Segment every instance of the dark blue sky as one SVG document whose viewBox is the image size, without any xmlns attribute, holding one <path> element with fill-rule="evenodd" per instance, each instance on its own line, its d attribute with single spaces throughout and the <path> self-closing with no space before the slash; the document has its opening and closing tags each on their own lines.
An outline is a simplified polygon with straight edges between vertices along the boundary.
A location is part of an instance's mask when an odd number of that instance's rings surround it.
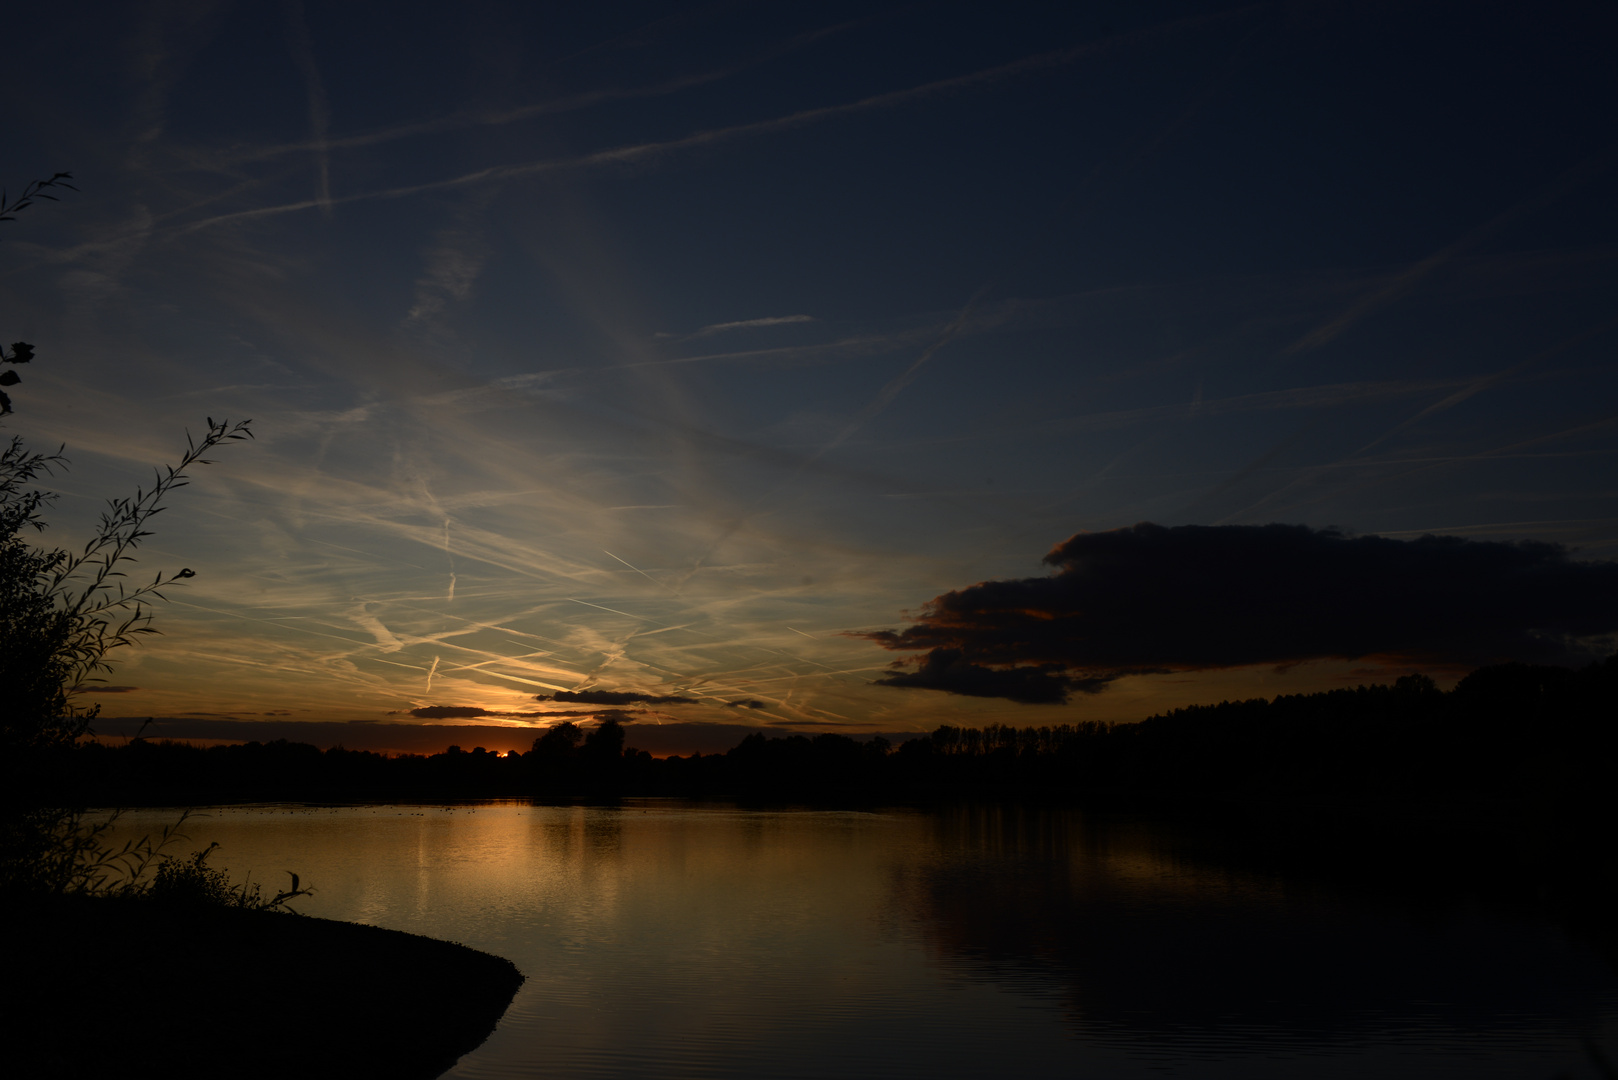
<svg viewBox="0 0 1618 1080">
<path fill-rule="evenodd" d="M 1075 533 L 1133 526 L 1300 524 L 1410 539 L 1425 533 L 1571 544 L 1586 561 L 1618 555 L 1618 221 L 1613 8 L 1596 4 L 1366 3 L 433 5 L 84 4 L 15 16 L 5 72 L 7 186 L 70 168 L 82 192 L 26 211 L 0 233 L 1 332 L 36 343 L 11 429 L 40 446 L 66 442 L 74 462 L 57 515 L 64 543 L 206 415 L 252 416 L 260 439 L 211 470 L 169 513 L 147 559 L 197 567 L 200 577 L 163 617 L 167 637 L 120 669 L 132 689 L 108 712 L 371 718 L 436 704 L 533 713 L 532 694 L 593 687 L 712 701 L 666 711 L 688 721 L 734 717 L 729 700 L 766 701 L 753 721 L 891 731 L 954 722 L 1132 718 L 1175 703 L 1376 677 L 1374 657 L 1125 677 L 1060 707 L 874 685 L 894 655 L 846 632 L 898 627 L 932 597 L 988 579 L 1039 577 L 1045 553 Z"/>
</svg>

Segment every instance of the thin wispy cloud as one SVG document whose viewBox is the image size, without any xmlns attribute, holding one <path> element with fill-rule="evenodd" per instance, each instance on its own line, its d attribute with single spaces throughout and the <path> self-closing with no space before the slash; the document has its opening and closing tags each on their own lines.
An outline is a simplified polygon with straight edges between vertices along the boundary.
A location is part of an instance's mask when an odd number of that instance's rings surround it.
<svg viewBox="0 0 1618 1080">
<path fill-rule="evenodd" d="M 887 383 L 872 400 L 827 443 L 814 454 L 815 459 L 824 456 L 839 447 L 888 407 L 899 394 L 914 381 L 923 367 L 960 332 L 967 322 L 973 310 L 991 286 L 985 285 L 972 297 L 943 331 L 905 370 Z"/>
<path fill-rule="evenodd" d="M 1355 456 L 1362 455 L 1379 445 L 1405 432 L 1431 417 L 1455 407 L 1501 382 L 1606 334 L 1618 327 L 1618 320 L 1613 320 L 1559 342 L 1516 365 L 1481 377 L 1432 404 L 1360 447 Z"/>
<path fill-rule="evenodd" d="M 1612 144 L 1600 153 L 1564 173 L 1534 195 L 1510 207 L 1437 251 L 1400 271 L 1330 320 L 1286 347 L 1282 355 L 1296 356 L 1322 347 L 1358 323 L 1413 292 L 1438 270 L 1518 221 L 1545 209 L 1608 170 L 1618 159 L 1618 144 Z"/>
<path fill-rule="evenodd" d="M 151 6 L 143 9 L 133 38 L 124 44 L 123 53 L 137 90 L 131 109 L 134 148 L 143 156 L 147 148 L 166 134 L 168 123 L 169 97 L 192 55 L 212 35 L 224 10 L 224 4 L 205 0 L 196 4 Z"/>
<path fill-rule="evenodd" d="M 1407 484 L 1419 477 L 1493 460 L 1510 458 L 1531 447 L 1618 429 L 1618 415 L 1611 415 L 1596 421 L 1474 452 L 1432 456 L 1411 460 L 1396 458 L 1386 462 L 1375 459 L 1333 463 L 1332 468 L 1350 468 L 1372 472 L 1372 476 L 1346 485 L 1331 494 L 1338 497 L 1396 483 Z M 1292 511 L 1321 501 L 1322 495 L 1309 489 L 1310 481 L 1326 469 L 1317 468 L 1304 471 L 1258 501 L 1217 524 L 1224 524 L 1283 505 Z M 1287 498 L 1300 493 L 1301 498 Z"/>
<path fill-rule="evenodd" d="M 1008 721 L 996 701 L 873 688 L 892 656 L 840 630 L 897 626 L 904 608 L 972 581 L 1025 580 L 1054 539 L 1157 519 L 1170 526 L 1240 517 L 1372 530 L 1495 528 L 1522 508 L 1522 535 L 1609 546 L 1610 376 L 1612 246 L 1599 198 L 1605 127 L 1581 120 L 1573 83 L 1612 78 L 1591 61 L 1564 79 L 1479 17 L 1468 25 L 1534 78 L 1454 52 L 1410 60 L 1335 6 L 1252 5 L 1145 27 L 1094 37 L 1099 17 L 1057 6 L 998 21 L 993 34 L 899 10 L 802 36 L 799 11 L 679 8 L 649 27 L 634 12 L 604 9 L 608 33 L 544 22 L 520 7 L 428 28 L 399 24 L 399 47 L 433 59 L 430 75 L 344 60 L 362 24 L 339 10 L 284 4 L 142 9 L 120 51 L 87 37 L 80 56 L 18 54 L 18 79 L 73 62 L 48 124 L 20 113 L 18 155 L 71 150 L 83 192 L 0 236 L 0 303 L 39 350 L 15 427 L 32 445 L 69 446 L 47 542 L 80 543 L 108 496 L 132 491 L 206 415 L 255 418 L 258 440 L 197 473 L 141 553 L 140 572 L 196 570 L 158 619 L 165 635 L 124 659 L 107 709 L 368 719 L 438 707 L 482 709 L 520 722 L 556 692 L 673 696 L 684 723 L 820 724 L 889 731 Z M 1071 715 L 1123 719 L 1198 700 L 1198 688 L 1138 674 Z M 1471 91 L 1409 109 L 1405 89 L 1433 73 Z"/>
<path fill-rule="evenodd" d="M 314 56 L 302 0 L 284 0 L 289 48 L 303 81 L 308 107 L 310 138 L 308 149 L 314 160 L 317 176 L 317 201 L 329 216 L 331 209 L 330 148 L 328 136 L 330 109 Z"/>
<path fill-rule="evenodd" d="M 686 336 L 690 339 L 697 339 L 736 330 L 761 328 L 784 325 L 811 323 L 816 321 L 813 316 L 799 314 L 786 316 L 765 317 L 713 324 L 703 327 Z"/>
<path fill-rule="evenodd" d="M 303 153 L 368 148 L 406 140 L 488 127 L 501 127 L 540 118 L 563 115 L 607 104 L 659 98 L 716 83 L 870 21 L 862 18 L 794 36 L 774 47 L 762 50 L 740 63 L 642 86 L 591 90 L 508 109 L 458 113 L 335 138 L 326 138 L 323 131 L 310 141 L 249 148 L 203 157 L 212 167 L 221 168 Z"/>
<path fill-rule="evenodd" d="M 669 154 L 800 128 L 836 118 L 903 106 L 936 96 L 991 85 L 1163 35 L 1187 32 L 1248 15 L 1269 5 L 1258 6 L 1181 20 L 1135 33 L 1033 55 L 1020 60 L 895 91 L 875 94 L 850 103 L 801 110 L 774 118 L 696 132 L 679 138 L 626 145 L 572 157 L 493 166 L 438 180 L 340 196 L 331 201 L 336 204 L 396 199 L 494 182 L 510 181 L 583 170 L 648 163 Z M 179 232 L 188 233 L 225 224 L 296 212 L 327 205 L 319 200 L 305 200 L 218 215 L 177 227 Z"/>
</svg>

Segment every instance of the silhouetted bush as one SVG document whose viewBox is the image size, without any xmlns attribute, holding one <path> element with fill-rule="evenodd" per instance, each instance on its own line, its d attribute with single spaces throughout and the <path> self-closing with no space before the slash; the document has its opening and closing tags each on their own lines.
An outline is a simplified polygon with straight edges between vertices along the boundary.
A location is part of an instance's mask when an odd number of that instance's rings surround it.
<svg viewBox="0 0 1618 1080">
<path fill-rule="evenodd" d="M 56 496 L 33 485 L 67 463 L 63 455 L 31 452 L 15 437 L 0 452 L 0 894 L 108 890 L 130 853 L 101 846 L 107 823 L 87 818 L 65 787 L 79 760 L 68 760 L 99 710 L 79 706 L 76 696 L 110 668 L 108 654 L 154 631 L 148 605 L 176 580 L 195 576 L 191 569 L 156 575 L 146 584 L 128 584 L 127 567 L 168 495 L 188 482 L 186 469 L 208 462 L 204 454 L 224 442 L 251 438 L 250 424 L 209 420 L 200 440 L 187 433 L 187 448 L 178 465 L 157 470 L 153 483 L 129 497 L 110 500 L 93 535 L 81 549 L 37 549 L 23 538 L 46 527 L 42 512 Z M 9 204 L 0 196 L 0 222 L 7 222 L 38 199 L 55 200 L 51 188 L 75 190 L 61 171 L 48 180 L 35 180 Z M 16 341 L 0 360 L 11 366 L 33 362 L 34 346 Z M 21 380 L 13 366 L 0 374 L 0 385 L 13 386 Z M 12 412 L 10 398 L 0 392 L 0 416 Z"/>
<path fill-rule="evenodd" d="M 300 887 L 299 876 L 290 872 L 292 888 L 267 898 L 263 896 L 260 884 L 245 881 L 234 885 L 226 871 L 206 865 L 206 861 L 219 844 L 214 843 L 183 858 L 164 855 L 150 884 L 134 893 L 154 902 L 168 905 L 228 907 L 260 911 L 292 911 L 286 904 L 293 898 L 309 894 L 312 890 Z"/>
</svg>

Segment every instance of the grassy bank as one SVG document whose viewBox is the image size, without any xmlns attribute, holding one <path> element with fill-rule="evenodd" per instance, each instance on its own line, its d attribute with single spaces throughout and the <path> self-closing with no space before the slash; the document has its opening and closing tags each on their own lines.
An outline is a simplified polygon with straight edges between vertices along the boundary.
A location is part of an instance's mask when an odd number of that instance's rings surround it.
<svg viewBox="0 0 1618 1080">
<path fill-rule="evenodd" d="M 72 1078 L 134 1073 L 169 1077 L 358 1078 L 431 1080 L 488 1037 L 524 978 L 509 961 L 453 943 L 369 926 L 277 913 L 70 896 L 4 905 L 5 1014 L 10 1032 L 0 1063 L 7 1075 Z"/>
</svg>

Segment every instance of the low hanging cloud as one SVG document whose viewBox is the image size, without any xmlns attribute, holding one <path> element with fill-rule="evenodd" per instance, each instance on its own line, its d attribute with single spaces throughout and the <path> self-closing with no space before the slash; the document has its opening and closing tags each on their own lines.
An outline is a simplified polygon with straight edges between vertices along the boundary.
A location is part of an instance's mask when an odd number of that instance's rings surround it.
<svg viewBox="0 0 1618 1080">
<path fill-rule="evenodd" d="M 456 706 L 434 705 L 409 709 L 407 715 L 422 719 L 466 719 L 479 718 L 502 719 L 526 719 L 549 718 L 559 714 L 534 711 L 511 711 L 472 706 Z M 387 715 L 400 715 L 397 713 L 390 713 Z"/>
<path fill-rule="evenodd" d="M 1047 577 L 981 583 L 937 597 L 903 630 L 856 634 L 892 650 L 926 652 L 917 660 L 897 661 L 881 685 L 924 688 L 1031 704 L 1065 702 L 1072 693 L 1096 693 L 1123 676 L 1338 658 L 1472 665 L 1504 660 L 1577 664 L 1611 650 L 1618 627 L 1618 562 L 1576 560 L 1561 546 L 1535 542 L 1499 542 L 1430 535 L 1407 541 L 1292 525 L 1163 527 L 1145 522 L 1134 527 L 1071 537 L 1043 559 L 1057 570 Z"/>
<path fill-rule="evenodd" d="M 698 699 L 674 695 L 663 696 L 640 693 L 597 690 L 574 691 L 559 691 L 552 695 L 536 695 L 535 701 L 608 706 L 621 706 L 633 704 L 699 704 Z"/>
<path fill-rule="evenodd" d="M 435 706 L 420 707 L 409 710 L 409 715 L 423 719 L 465 719 L 491 716 L 490 712 L 482 707 L 433 705 Z"/>
</svg>

